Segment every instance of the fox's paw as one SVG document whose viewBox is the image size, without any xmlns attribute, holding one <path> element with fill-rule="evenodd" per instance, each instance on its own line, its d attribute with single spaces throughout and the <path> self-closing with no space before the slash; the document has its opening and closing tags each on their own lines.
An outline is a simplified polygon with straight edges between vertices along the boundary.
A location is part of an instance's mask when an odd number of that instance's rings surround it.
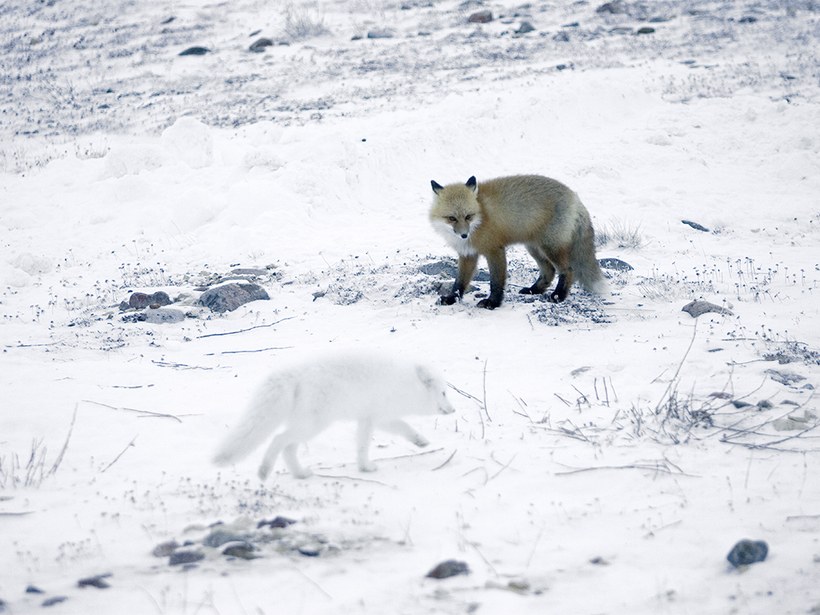
<svg viewBox="0 0 820 615">
<path fill-rule="evenodd" d="M 489 298 L 480 300 L 477 304 L 477 307 L 484 308 L 484 309 L 493 310 L 501 305 L 501 301 L 494 300 Z"/>
<path fill-rule="evenodd" d="M 549 301 L 553 303 L 558 303 L 563 302 L 566 298 L 568 294 L 567 292 L 561 292 L 557 290 L 550 293 L 549 297 Z"/>
<path fill-rule="evenodd" d="M 457 294 L 451 294 L 449 295 L 444 295 L 440 296 L 439 303 L 441 305 L 451 305 L 455 304 L 458 298 Z"/>
<path fill-rule="evenodd" d="M 371 461 L 365 462 L 359 462 L 359 470 L 362 472 L 375 472 L 377 469 L 377 465 Z"/>
<path fill-rule="evenodd" d="M 304 468 L 299 468 L 297 469 L 291 468 L 291 472 L 294 477 L 298 479 L 306 479 L 312 476 L 314 474 L 311 470 Z"/>
<path fill-rule="evenodd" d="M 420 434 L 415 434 L 411 440 L 412 443 L 418 447 L 422 448 L 429 445 L 429 441 L 425 437 Z"/>
</svg>

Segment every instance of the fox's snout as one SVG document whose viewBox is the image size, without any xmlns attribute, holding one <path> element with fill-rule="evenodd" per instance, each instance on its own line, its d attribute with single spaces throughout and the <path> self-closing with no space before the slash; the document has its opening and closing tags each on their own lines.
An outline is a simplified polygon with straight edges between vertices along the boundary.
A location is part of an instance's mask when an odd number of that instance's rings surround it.
<svg viewBox="0 0 820 615">
<path fill-rule="evenodd" d="M 439 412 L 442 414 L 451 414 L 455 412 L 455 408 L 450 404 L 449 400 L 445 398 L 439 405 Z"/>
</svg>

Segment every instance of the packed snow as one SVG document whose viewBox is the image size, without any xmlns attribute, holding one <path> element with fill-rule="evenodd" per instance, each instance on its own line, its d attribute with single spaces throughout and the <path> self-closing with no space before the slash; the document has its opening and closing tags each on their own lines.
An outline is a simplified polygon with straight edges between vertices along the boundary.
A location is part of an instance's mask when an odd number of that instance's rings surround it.
<svg viewBox="0 0 820 615">
<path fill-rule="evenodd" d="M 495 3 L 443 1 L 270 3 L 248 0 L 234 3 L 12 3 L 1 7 L 0 250 L 0 525 L 0 611 L 79 613 L 810 613 L 820 611 L 820 434 L 815 389 L 820 383 L 820 138 L 819 7 L 814 1 L 572 2 Z M 431 444 L 422 451 L 400 436 L 376 431 L 370 454 L 379 471 L 361 474 L 355 463 L 355 425 L 339 422 L 298 451 L 315 476 L 296 480 L 280 460 L 264 484 L 256 476 L 263 449 L 226 468 L 210 463 L 216 448 L 269 372 L 340 348 L 416 357 L 445 375 L 455 414 L 406 418 Z M 511 248 L 506 302 L 492 312 L 474 306 L 489 291 L 485 274 L 456 306 L 437 305 L 438 294 L 452 284 L 455 255 L 429 225 L 430 180 L 448 183 L 522 173 L 547 174 L 576 190 L 591 214 L 609 286 L 600 297 L 574 287 L 564 304 L 518 293 L 538 272 L 523 248 Z M 221 314 L 197 303 L 202 291 L 237 281 L 262 287 L 269 297 Z M 735 568 L 726 557 L 741 539 L 766 542 L 765 560 Z M 173 303 L 160 308 L 128 306 L 133 293 L 165 292 Z M 714 309 L 695 317 L 681 309 L 694 300 Z M 449 559 L 454 577 L 425 576 Z M 470 20 L 489 9 L 492 21 Z"/>
</svg>

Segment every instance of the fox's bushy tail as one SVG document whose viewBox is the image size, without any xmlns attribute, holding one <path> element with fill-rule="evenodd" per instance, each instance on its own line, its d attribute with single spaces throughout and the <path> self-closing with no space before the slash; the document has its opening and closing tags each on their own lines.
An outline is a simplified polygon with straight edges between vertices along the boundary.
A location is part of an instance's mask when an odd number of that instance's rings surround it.
<svg viewBox="0 0 820 615">
<path fill-rule="evenodd" d="M 603 293 L 606 289 L 606 282 L 595 254 L 595 248 L 594 231 L 589 214 L 585 207 L 581 204 L 580 213 L 577 220 L 576 235 L 572 244 L 570 260 L 575 278 L 586 290 L 596 293 Z"/>
<path fill-rule="evenodd" d="M 249 454 L 265 440 L 286 420 L 294 401 L 294 388 L 278 376 L 271 376 L 255 394 L 241 419 L 220 444 L 212 459 L 216 465 L 225 465 L 243 458 Z"/>
</svg>

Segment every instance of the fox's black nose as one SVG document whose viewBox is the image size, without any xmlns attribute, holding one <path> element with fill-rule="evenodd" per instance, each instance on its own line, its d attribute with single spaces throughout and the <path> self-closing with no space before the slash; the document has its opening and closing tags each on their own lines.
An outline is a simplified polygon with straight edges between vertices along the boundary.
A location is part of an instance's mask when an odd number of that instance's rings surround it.
<svg viewBox="0 0 820 615">
<path fill-rule="evenodd" d="M 468 236 L 468 234 L 466 233 L 462 233 L 461 236 L 462 239 L 466 239 Z"/>
</svg>

